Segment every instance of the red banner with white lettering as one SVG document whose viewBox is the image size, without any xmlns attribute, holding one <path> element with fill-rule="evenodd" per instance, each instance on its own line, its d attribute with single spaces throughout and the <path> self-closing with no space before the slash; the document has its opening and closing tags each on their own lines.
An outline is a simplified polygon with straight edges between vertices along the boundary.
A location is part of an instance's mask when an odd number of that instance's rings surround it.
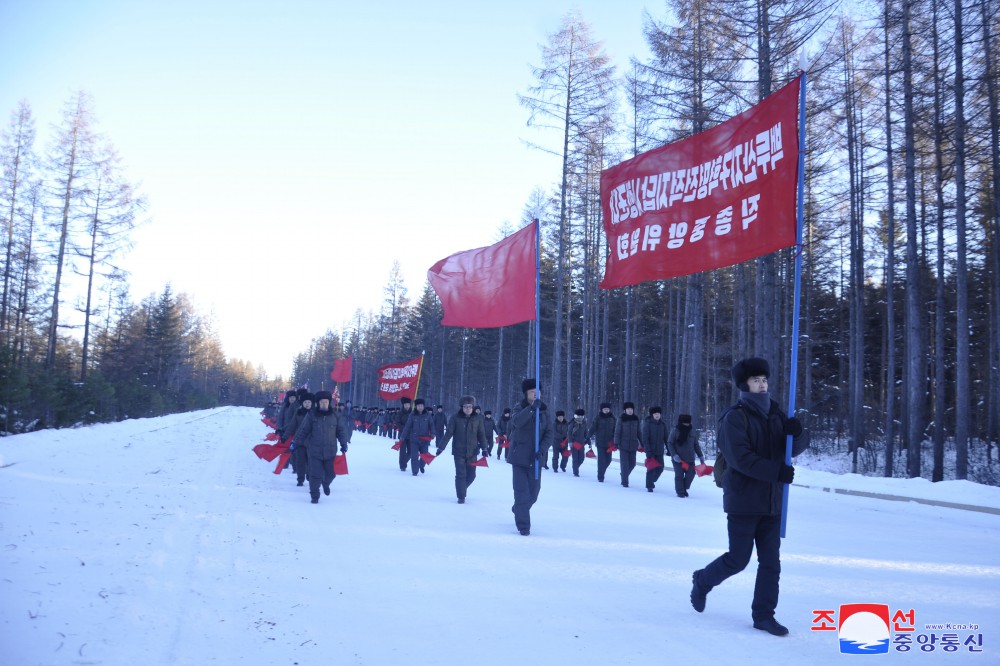
<svg viewBox="0 0 1000 666">
<path fill-rule="evenodd" d="M 637 156 L 601 172 L 601 194 L 604 228 L 610 249 L 601 288 L 610 289 L 647 281 L 682 276 L 736 264 L 796 244 L 796 190 L 798 179 L 798 107 L 801 76 L 749 110 L 709 130 Z"/>
<path fill-rule="evenodd" d="M 346 357 L 348 358 L 335 360 L 333 369 L 331 370 L 330 375 L 331 379 L 336 382 L 347 382 L 351 381 L 353 357 Z"/>
<path fill-rule="evenodd" d="M 378 396 L 386 400 L 394 400 L 404 397 L 415 399 L 422 365 L 423 355 L 410 360 L 378 367 Z"/>
</svg>

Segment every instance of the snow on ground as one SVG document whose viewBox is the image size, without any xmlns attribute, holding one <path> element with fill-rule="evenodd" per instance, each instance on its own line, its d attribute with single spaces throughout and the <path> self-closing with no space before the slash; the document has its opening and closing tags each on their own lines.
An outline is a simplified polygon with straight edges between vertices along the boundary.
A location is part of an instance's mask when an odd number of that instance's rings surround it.
<svg viewBox="0 0 1000 666">
<path fill-rule="evenodd" d="M 278 476 L 249 450 L 267 433 L 255 408 L 220 409 L 69 430 L 52 430 L 0 439 L 0 661 L 4 664 L 269 664 L 596 664 L 707 663 L 826 664 L 852 658 L 840 654 L 836 631 L 813 631 L 816 610 L 838 610 L 841 604 L 868 602 L 915 613 L 916 635 L 938 634 L 934 651 L 891 652 L 882 658 L 899 663 L 1000 662 L 1000 516 L 992 513 L 826 492 L 825 488 L 913 497 L 1000 509 L 1000 489 L 971 484 L 843 476 L 799 468 L 792 488 L 778 617 L 792 632 L 780 639 L 751 628 L 750 607 L 756 562 L 712 592 L 704 614 L 689 606 L 690 573 L 726 550 L 726 531 L 720 491 L 707 479 L 697 479 L 688 499 L 677 499 L 666 475 L 651 495 L 645 491 L 641 466 L 624 489 L 614 463 L 604 484 L 596 483 L 594 460 L 585 461 L 581 477 L 543 472 L 541 496 L 532 513 L 532 535 L 522 538 L 513 527 L 509 466 L 495 461 L 480 473 L 465 505 L 455 503 L 452 459 L 447 453 L 418 478 L 400 471 L 388 439 L 356 434 L 349 451 L 350 475 L 335 479 L 332 494 L 313 506 L 288 471 Z M 977 630 L 933 630 L 926 623 L 977 623 Z M 944 633 L 959 635 L 960 648 L 946 653 L 940 641 Z M 964 640 L 981 634 L 983 652 L 971 652 Z"/>
</svg>

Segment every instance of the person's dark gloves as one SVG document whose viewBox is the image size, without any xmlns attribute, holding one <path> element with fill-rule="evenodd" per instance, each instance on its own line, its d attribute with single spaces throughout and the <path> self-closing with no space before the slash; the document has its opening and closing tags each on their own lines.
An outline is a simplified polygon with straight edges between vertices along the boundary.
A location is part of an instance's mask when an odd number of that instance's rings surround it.
<svg viewBox="0 0 1000 666">
<path fill-rule="evenodd" d="M 797 437 L 803 433 L 803 427 L 801 421 L 795 417 L 791 417 L 784 422 L 784 434 L 789 435 L 793 437 Z"/>
<path fill-rule="evenodd" d="M 436 451 L 435 456 L 439 456 L 443 453 L 444 449 L 442 448 L 437 448 Z"/>
<path fill-rule="evenodd" d="M 295 442 L 293 441 L 291 442 L 290 443 L 288 449 L 289 452 L 291 452 L 295 450 Z"/>
<path fill-rule="evenodd" d="M 778 480 L 783 483 L 790 484 L 793 482 L 794 476 L 794 467 L 784 464 L 782 464 L 779 470 L 778 476 Z"/>
<path fill-rule="evenodd" d="M 348 449 L 347 445 L 343 445 L 340 450 L 342 454 L 346 454 L 346 453 Z"/>
</svg>

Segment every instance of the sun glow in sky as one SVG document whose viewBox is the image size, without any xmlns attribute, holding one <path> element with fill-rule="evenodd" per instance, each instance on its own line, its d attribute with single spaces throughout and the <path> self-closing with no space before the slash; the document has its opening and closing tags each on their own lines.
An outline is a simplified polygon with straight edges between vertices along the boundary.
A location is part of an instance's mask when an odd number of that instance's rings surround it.
<svg viewBox="0 0 1000 666">
<path fill-rule="evenodd" d="M 135 247 L 123 260 L 136 301 L 171 284 L 174 291 L 187 293 L 200 313 L 212 317 L 227 356 L 262 364 L 271 376 L 289 374 L 293 357 L 327 330 L 349 330 L 355 311 L 378 311 L 393 262 L 399 260 L 412 301 L 419 297 L 428 267 L 449 253 L 494 243 L 504 222 L 519 229 L 526 204 L 536 186 L 549 190 L 559 177 L 559 158 L 528 147 L 526 141 L 558 146 L 560 136 L 526 127 L 528 112 L 516 100 L 533 82 L 531 65 L 540 63 L 540 48 L 568 11 L 577 6 L 621 74 L 633 56 L 647 53 L 642 33 L 644 8 L 663 18 L 664 5 L 636 0 L 465 2 L 220 1 L 14 0 L 0 4 L 0 128 L 23 98 L 31 104 L 37 127 L 36 152 L 43 155 L 63 104 L 80 88 L 92 94 L 98 126 L 122 155 L 127 173 L 149 198 L 149 222 L 134 233 Z"/>
</svg>

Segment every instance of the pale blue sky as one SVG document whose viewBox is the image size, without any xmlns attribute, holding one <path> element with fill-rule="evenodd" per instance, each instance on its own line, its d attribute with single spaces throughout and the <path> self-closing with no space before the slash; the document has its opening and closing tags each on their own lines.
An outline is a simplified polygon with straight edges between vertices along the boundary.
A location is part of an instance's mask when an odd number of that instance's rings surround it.
<svg viewBox="0 0 1000 666">
<path fill-rule="evenodd" d="M 559 177 L 559 159 L 524 146 L 524 140 L 557 145 L 559 137 L 525 127 L 528 114 L 516 100 L 533 82 L 529 64 L 540 63 L 540 45 L 574 6 L 579 8 L 621 73 L 632 55 L 647 53 L 641 30 L 644 8 L 662 18 L 665 3 L 640 0 L 512 0 L 504 3 L 448 2 L 239 1 L 1 0 L 0 9 L 0 127 L 22 98 L 31 102 L 38 127 L 38 152 L 48 146 L 49 128 L 74 89 L 92 93 L 100 129 L 110 137 L 151 202 L 151 222 L 135 234 L 137 245 L 123 263 L 130 271 L 135 301 L 169 283 L 190 295 L 201 313 L 213 315 L 227 355 L 263 364 L 271 375 L 289 373 L 292 357 L 328 328 L 339 331 L 356 310 L 378 310 L 393 260 L 399 260 L 412 298 L 419 296 L 428 267 L 447 254 L 492 243 L 505 220 L 516 226 L 534 187 L 550 187 Z"/>
</svg>

